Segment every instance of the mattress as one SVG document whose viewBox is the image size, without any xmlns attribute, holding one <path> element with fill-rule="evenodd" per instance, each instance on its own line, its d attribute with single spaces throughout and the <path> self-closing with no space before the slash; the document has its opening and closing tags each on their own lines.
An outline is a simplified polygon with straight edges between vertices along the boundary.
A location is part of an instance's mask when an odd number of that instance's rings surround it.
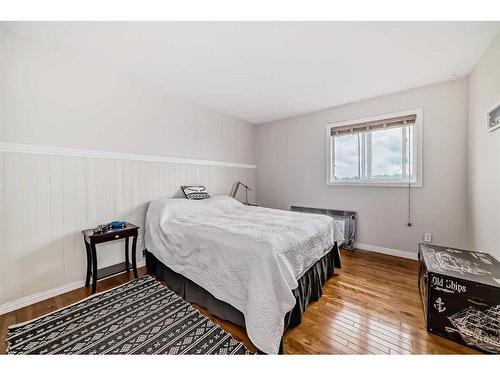
<svg viewBox="0 0 500 375">
<path fill-rule="evenodd" d="M 164 199 L 151 202 L 147 211 L 145 240 L 147 249 L 165 265 L 201 286 L 217 298 L 228 303 L 243 313 L 249 338 L 264 353 L 277 353 L 284 328 L 283 323 L 286 313 L 294 307 L 296 301 L 291 291 L 297 288 L 297 281 L 311 266 L 331 249 L 335 241 L 341 242 L 343 238 L 342 229 L 331 217 L 256 207 L 248 207 L 228 196 L 222 196 L 198 201 L 179 199 Z"/>
</svg>

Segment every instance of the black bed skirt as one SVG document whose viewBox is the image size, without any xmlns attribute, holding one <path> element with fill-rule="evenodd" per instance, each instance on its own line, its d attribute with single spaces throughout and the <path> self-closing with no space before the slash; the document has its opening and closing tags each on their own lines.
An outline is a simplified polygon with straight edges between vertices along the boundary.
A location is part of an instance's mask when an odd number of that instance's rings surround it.
<svg viewBox="0 0 500 375">
<path fill-rule="evenodd" d="M 245 327 L 245 322 L 244 315 L 234 307 L 227 303 L 216 298 L 206 290 L 197 284 L 182 275 L 175 272 L 158 260 L 153 254 L 146 250 L 146 263 L 148 274 L 155 276 L 159 280 L 167 283 L 168 287 L 187 301 L 198 305 L 208 310 L 209 313 L 223 319 L 231 322 L 241 327 Z M 298 287 L 292 291 L 296 299 L 296 303 L 294 307 L 285 317 L 284 325 L 285 329 L 297 326 L 301 323 L 303 314 L 311 302 L 317 301 L 321 297 L 324 283 L 334 272 L 334 268 L 341 268 L 339 251 L 336 242 L 331 250 L 313 265 L 298 281 Z M 282 337 L 279 353 L 284 353 L 284 343 Z"/>
</svg>

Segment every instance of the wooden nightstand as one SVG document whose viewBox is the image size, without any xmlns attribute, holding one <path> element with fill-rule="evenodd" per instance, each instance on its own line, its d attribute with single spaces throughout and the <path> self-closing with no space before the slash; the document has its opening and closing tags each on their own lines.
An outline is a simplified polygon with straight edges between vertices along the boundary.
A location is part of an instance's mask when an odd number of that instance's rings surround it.
<svg viewBox="0 0 500 375">
<path fill-rule="evenodd" d="M 90 275 L 92 275 L 92 294 L 95 293 L 97 280 L 105 278 L 112 275 L 133 269 L 135 278 L 138 278 L 136 262 L 136 247 L 139 227 L 133 224 L 127 223 L 126 227 L 121 229 L 110 229 L 103 233 L 95 234 L 93 229 L 83 230 L 84 240 L 86 248 L 87 260 L 87 270 L 85 287 L 89 286 L 90 280 Z M 97 270 L 97 261 L 96 244 L 117 240 L 118 239 L 125 239 L 125 262 L 120 263 Z M 132 263 L 129 262 L 129 238 L 133 237 L 132 246 Z"/>
</svg>

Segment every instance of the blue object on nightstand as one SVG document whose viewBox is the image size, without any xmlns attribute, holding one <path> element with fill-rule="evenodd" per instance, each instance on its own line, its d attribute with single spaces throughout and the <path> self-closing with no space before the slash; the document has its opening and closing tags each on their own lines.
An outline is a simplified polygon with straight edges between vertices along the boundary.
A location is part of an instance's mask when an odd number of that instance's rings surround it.
<svg viewBox="0 0 500 375">
<path fill-rule="evenodd" d="M 127 222 L 125 221 L 113 221 L 108 224 L 108 227 L 111 229 L 121 229 L 126 227 Z"/>
</svg>

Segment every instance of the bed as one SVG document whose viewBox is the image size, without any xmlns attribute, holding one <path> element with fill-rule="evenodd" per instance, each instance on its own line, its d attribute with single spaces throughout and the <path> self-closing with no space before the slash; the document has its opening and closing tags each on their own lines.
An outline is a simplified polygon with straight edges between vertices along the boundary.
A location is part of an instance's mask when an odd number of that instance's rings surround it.
<svg viewBox="0 0 500 375">
<path fill-rule="evenodd" d="M 196 303 L 208 309 L 210 313 L 245 327 L 249 338 L 261 352 L 275 354 L 283 351 L 283 334 L 285 329 L 298 324 L 307 305 L 321 296 L 323 284 L 336 268 L 340 268 L 340 258 L 337 245 L 344 241 L 341 224 L 328 216 L 307 214 L 257 207 L 249 207 L 230 197 L 219 196 L 198 201 L 185 199 L 162 199 L 151 202 L 147 211 L 145 229 L 146 260 L 148 272 L 161 280 L 191 303 Z"/>
</svg>

